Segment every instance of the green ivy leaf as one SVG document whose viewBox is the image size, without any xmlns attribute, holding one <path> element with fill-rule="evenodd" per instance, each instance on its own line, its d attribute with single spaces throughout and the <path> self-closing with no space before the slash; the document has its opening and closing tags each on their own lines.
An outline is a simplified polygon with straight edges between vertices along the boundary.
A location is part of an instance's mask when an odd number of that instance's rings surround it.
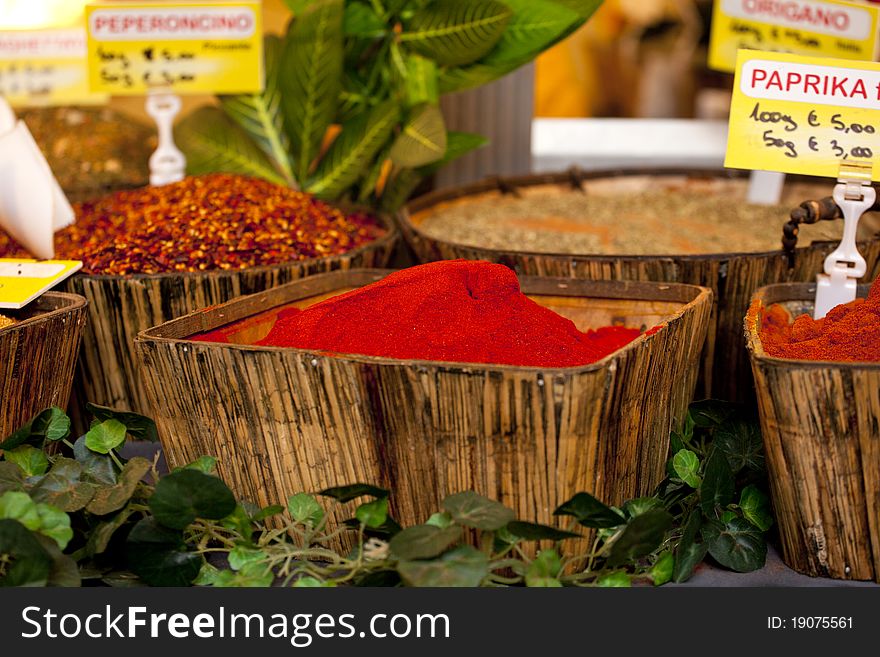
<svg viewBox="0 0 880 657">
<path fill-rule="evenodd" d="M 290 138 L 297 179 L 302 183 L 307 179 L 311 164 L 317 155 L 326 132 L 335 117 L 343 75 L 343 26 L 344 4 L 342 0 L 316 0 L 296 16 L 289 25 L 280 67 L 281 102 L 288 134 Z"/>
<path fill-rule="evenodd" d="M 354 184 L 363 173 L 367 171 L 374 157 L 390 137 L 400 117 L 400 109 L 395 101 L 386 101 L 347 123 L 323 157 L 313 177 L 307 187 L 307 191 L 321 198 L 334 199 L 340 197 L 347 188 Z"/>
<path fill-rule="evenodd" d="M 769 530 L 773 523 L 773 518 L 770 508 L 770 501 L 766 494 L 761 491 L 758 487 L 752 484 L 747 486 L 742 490 L 739 502 L 739 506 L 745 518 L 759 529 L 765 531 Z"/>
<path fill-rule="evenodd" d="M 699 475 L 700 463 L 699 459 L 695 453 L 686 449 L 682 449 L 674 455 L 672 461 L 674 470 L 677 476 L 689 486 L 695 489 L 699 488 L 701 483 L 701 479 Z"/>
<path fill-rule="evenodd" d="M 620 526 L 626 522 L 625 518 L 619 513 L 601 502 L 591 495 L 585 492 L 580 492 L 554 510 L 554 515 L 574 516 L 581 525 L 593 528 L 608 528 Z"/>
<path fill-rule="evenodd" d="M 398 37 L 401 43 L 444 66 L 458 66 L 476 61 L 488 53 L 502 37 L 513 13 L 507 6 L 494 0 L 483 0 L 477 3 L 466 0 L 434 0 L 415 14 L 404 26 L 404 32 Z"/>
<path fill-rule="evenodd" d="M 725 507 L 733 500 L 735 483 L 733 474 L 726 457 L 723 452 L 718 449 L 713 449 L 706 463 L 702 482 L 700 488 L 700 505 L 704 513 L 708 516 L 713 516 L 717 507 Z"/>
<path fill-rule="evenodd" d="M 540 551 L 536 557 L 529 565 L 526 571 L 525 580 L 526 586 L 531 587 L 561 587 L 562 583 L 557 578 L 562 569 L 562 563 L 559 553 L 554 549 L 546 549 Z"/>
<path fill-rule="evenodd" d="M 251 564 L 264 564 L 268 561 L 268 556 L 264 551 L 239 545 L 232 549 L 228 554 L 228 559 L 230 567 L 236 571 L 241 570 Z"/>
<path fill-rule="evenodd" d="M 216 477 L 205 475 L 195 470 L 182 470 L 170 474 L 160 479 L 149 501 L 150 509 L 159 523 L 173 529 L 184 529 L 197 518 L 214 519 L 222 519 L 236 508 L 235 498 L 225 483 Z"/>
<path fill-rule="evenodd" d="M 671 528 L 673 521 L 672 515 L 664 509 L 653 509 L 632 519 L 612 545 L 608 558 L 609 565 L 616 566 L 624 564 L 649 554 L 661 545 L 665 537 L 666 532 Z"/>
<path fill-rule="evenodd" d="M 187 172 L 194 175 L 218 172 L 230 173 L 261 178 L 279 185 L 286 185 L 284 177 L 278 173 L 274 165 L 253 140 L 218 107 L 204 106 L 187 115 L 175 127 L 175 140 L 187 158 Z"/>
<path fill-rule="evenodd" d="M 623 509 L 628 518 L 634 518 L 647 512 L 653 509 L 662 507 L 660 500 L 654 497 L 643 497 L 630 500 L 624 503 Z"/>
<path fill-rule="evenodd" d="M 0 460 L 0 494 L 10 490 L 14 490 L 21 491 L 24 487 L 24 474 L 17 465 Z"/>
<path fill-rule="evenodd" d="M 698 543 L 697 540 L 700 536 L 700 530 L 703 520 L 701 512 L 695 508 L 691 513 L 686 522 L 681 539 L 675 553 L 675 563 L 673 571 L 673 582 L 680 583 L 686 581 L 690 578 L 695 568 L 705 557 L 708 547 L 703 543 Z"/>
<path fill-rule="evenodd" d="M 279 514 L 284 511 L 284 507 L 280 505 L 271 505 L 261 509 L 252 515 L 250 519 L 253 522 L 258 522 Z"/>
<path fill-rule="evenodd" d="M 480 495 L 472 491 L 467 491 L 447 496 L 443 502 L 443 508 L 458 524 L 478 529 L 492 531 L 500 529 L 513 520 L 515 514 L 512 510 L 500 503 Z"/>
<path fill-rule="evenodd" d="M 221 523 L 224 527 L 235 531 L 246 541 L 250 541 L 254 530 L 250 514 L 243 504 L 238 504 L 227 516 L 221 519 Z"/>
<path fill-rule="evenodd" d="M 330 581 L 323 581 L 311 576 L 305 576 L 297 579 L 293 584 L 293 588 L 335 588 L 337 583 Z"/>
<path fill-rule="evenodd" d="M 86 554 L 90 556 L 100 554 L 106 551 L 112 539 L 117 531 L 126 524 L 129 519 L 136 511 L 129 506 L 127 506 L 118 513 L 106 520 L 100 522 L 90 531 L 86 548 Z"/>
<path fill-rule="evenodd" d="M 446 528 L 452 525 L 454 522 L 450 514 L 443 512 L 439 512 L 431 515 L 426 522 L 426 524 L 438 527 L 442 529 Z"/>
<path fill-rule="evenodd" d="M 432 60 L 416 54 L 407 54 L 404 60 L 406 68 L 405 86 L 407 106 L 414 107 L 425 103 L 435 105 L 439 101 L 438 72 L 436 63 Z"/>
<path fill-rule="evenodd" d="M 103 484 L 114 485 L 117 481 L 115 465 L 109 456 L 99 454 L 89 449 L 86 445 L 86 436 L 81 436 L 74 444 L 74 456 L 77 462 L 81 465 L 83 474 L 94 481 Z"/>
<path fill-rule="evenodd" d="M 444 156 L 447 145 L 447 135 L 442 113 L 439 107 L 435 105 L 425 105 L 415 111 L 393 143 L 389 155 L 395 165 L 401 167 L 419 167 L 439 160 Z"/>
<path fill-rule="evenodd" d="M 98 421 L 116 420 L 125 426 L 127 432 L 134 440 L 153 442 L 158 442 L 158 431 L 155 423 L 151 418 L 135 413 L 127 411 L 120 411 L 88 402 L 87 409 Z"/>
<path fill-rule="evenodd" d="M 0 586 L 43 586 L 48 582 L 53 565 L 52 558 L 34 534 L 19 522 L 15 520 L 2 518 L 0 522 L 0 554 L 6 555 L 11 558 L 11 563 L 7 565 L 5 577 L 0 578 Z"/>
<path fill-rule="evenodd" d="M 615 571 L 602 576 L 597 580 L 596 585 L 598 587 L 621 588 L 626 588 L 631 587 L 631 577 L 624 571 Z"/>
<path fill-rule="evenodd" d="M 49 462 L 44 450 L 25 444 L 4 453 L 4 458 L 8 461 L 16 464 L 26 476 L 31 477 L 45 474 L 49 466 Z"/>
<path fill-rule="evenodd" d="M 422 560 L 402 561 L 398 563 L 398 570 L 403 580 L 408 586 L 421 587 L 477 587 L 489 573 L 489 563 L 487 555 L 468 545 L 463 545 L 446 552 L 436 560 Z"/>
<path fill-rule="evenodd" d="M 388 502 L 387 498 L 381 498 L 359 505 L 355 511 L 355 516 L 358 521 L 367 527 L 374 528 L 382 527 L 388 517 Z"/>
<path fill-rule="evenodd" d="M 214 457 L 204 455 L 184 466 L 175 469 L 175 471 L 182 469 L 193 469 L 207 475 L 211 475 L 215 474 L 216 470 L 217 459 Z"/>
<path fill-rule="evenodd" d="M 86 507 L 87 512 L 97 515 L 105 515 L 118 510 L 125 506 L 133 495 L 139 482 L 151 469 L 152 465 L 150 461 L 141 457 L 134 457 L 125 464 L 118 478 L 118 483 L 112 486 L 98 488 Z"/>
<path fill-rule="evenodd" d="M 255 94 L 225 95 L 217 96 L 226 115 L 242 128 L 265 154 L 273 161 L 289 186 L 293 185 L 295 181 L 292 165 L 288 154 L 290 150 L 290 140 L 284 128 L 284 120 L 281 108 L 282 96 L 279 81 L 279 72 L 283 43 L 279 36 L 267 34 L 264 38 L 264 53 L 265 83 L 263 91 Z"/>
<path fill-rule="evenodd" d="M 292 518 L 297 522 L 305 524 L 310 527 L 316 528 L 323 519 L 325 514 L 324 510 L 317 501 L 314 496 L 304 493 L 299 493 L 288 498 L 288 510 Z"/>
<path fill-rule="evenodd" d="M 702 526 L 701 531 L 703 538 L 712 557 L 722 565 L 737 572 L 750 572 L 763 567 L 766 558 L 767 544 L 761 532 L 744 518 L 736 517 L 726 522 L 710 519 Z"/>
<path fill-rule="evenodd" d="M 182 533 L 161 525 L 153 518 L 144 518 L 133 527 L 126 540 L 126 559 L 131 570 L 151 586 L 189 586 L 199 574 L 203 561 L 202 557 L 197 553 L 187 551 L 183 538 Z"/>
<path fill-rule="evenodd" d="M 80 480 L 82 473 L 82 467 L 77 461 L 63 457 L 56 457 L 50 471 L 35 484 L 29 493 L 34 501 L 47 503 L 57 507 L 66 512 L 72 512 L 77 511 L 85 507 L 95 494 L 96 486 Z"/>
<path fill-rule="evenodd" d="M 349 485 L 334 487 L 325 489 L 319 492 L 319 495 L 332 498 L 341 503 L 348 502 L 362 496 L 369 496 L 377 498 L 383 498 L 388 497 L 389 491 L 372 485 L 358 483 Z"/>
<path fill-rule="evenodd" d="M 437 556 L 444 552 L 461 537 L 461 528 L 454 526 L 450 526 L 443 528 L 427 524 L 410 527 L 402 530 L 391 539 L 389 545 L 391 555 L 400 560 L 406 560 L 429 559 Z"/>
<path fill-rule="evenodd" d="M 41 448 L 44 442 L 61 440 L 69 435 L 70 429 L 70 419 L 60 408 L 52 407 L 41 412 L 19 429 L 0 443 L 0 450 L 10 450 L 27 443 Z"/>
<path fill-rule="evenodd" d="M 745 469 L 758 473 L 763 473 L 765 468 L 764 448 L 760 425 L 756 422 L 735 419 L 724 423 L 715 430 L 713 443 L 714 447 L 724 453 L 734 475 Z"/>
<path fill-rule="evenodd" d="M 112 450 L 120 446 L 125 442 L 127 431 L 125 425 L 115 419 L 109 419 L 96 423 L 94 423 L 85 435 L 85 445 L 92 451 L 101 454 L 107 454 Z"/>
<path fill-rule="evenodd" d="M 64 550 L 73 536 L 73 532 L 68 514 L 54 506 L 42 503 L 38 503 L 36 506 L 40 521 L 38 532 L 54 541 L 60 550 Z"/>
<path fill-rule="evenodd" d="M 507 524 L 505 528 L 512 536 L 522 540 L 532 541 L 537 540 L 548 540 L 557 541 L 569 538 L 575 538 L 580 536 L 579 534 L 559 529 L 554 527 L 541 524 L 521 521 L 512 521 Z"/>
<path fill-rule="evenodd" d="M 36 531 L 41 527 L 41 521 L 37 505 L 26 492 L 9 491 L 0 495 L 0 519 L 4 519 L 15 520 L 22 524 L 27 530 Z"/>
<path fill-rule="evenodd" d="M 652 566 L 649 572 L 649 575 L 654 585 L 659 586 L 669 582 L 672 578 L 675 560 L 673 554 L 669 551 L 663 551 Z"/>
</svg>

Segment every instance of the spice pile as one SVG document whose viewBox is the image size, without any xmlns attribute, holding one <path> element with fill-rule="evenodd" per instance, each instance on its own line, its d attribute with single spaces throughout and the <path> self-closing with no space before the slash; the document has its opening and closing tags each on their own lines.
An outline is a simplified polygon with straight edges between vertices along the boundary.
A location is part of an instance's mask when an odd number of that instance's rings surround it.
<svg viewBox="0 0 880 657">
<path fill-rule="evenodd" d="M 0 329 L 2 329 L 12 325 L 16 323 L 16 320 L 6 316 L 0 314 Z"/>
<path fill-rule="evenodd" d="M 515 273 L 505 266 L 477 261 L 456 260 L 432 263 L 396 272 L 378 282 L 332 298 L 305 309 L 285 309 L 280 312 L 272 329 L 257 345 L 291 347 L 342 354 L 358 354 L 405 359 L 476 363 L 489 363 L 536 367 L 565 367 L 583 365 L 597 361 L 627 344 L 640 335 L 640 329 L 615 326 L 580 332 L 573 322 L 531 300 L 522 293 Z M 219 330 L 192 338 L 201 341 L 225 341 L 226 330 Z"/>
<path fill-rule="evenodd" d="M 349 215 L 309 195 L 259 179 L 227 174 L 212 174 L 204 176 L 189 177 L 177 183 L 116 193 L 96 201 L 75 205 L 76 222 L 55 234 L 56 258 L 84 260 L 83 273 L 120 275 L 215 270 L 235 270 L 345 253 L 380 237 L 386 231 L 373 217 L 358 213 Z M 27 253 L 0 230 L 0 257 L 27 257 Z"/>
<path fill-rule="evenodd" d="M 764 350 L 770 356 L 783 358 L 820 361 L 871 362 L 880 362 L 880 278 L 873 284 L 867 299 L 858 299 L 850 303 L 834 307 L 823 319 L 815 320 L 808 315 L 801 315 L 791 324 L 786 310 L 775 304 L 763 312 L 760 336 Z M 755 304 L 750 311 L 753 317 L 761 309 Z"/>
<path fill-rule="evenodd" d="M 736 252 L 764 252 L 779 250 L 783 224 L 788 220 L 790 209 L 805 199 L 826 196 L 830 188 L 794 183 L 787 185 L 781 205 L 764 206 L 745 204 L 746 182 L 741 180 L 687 178 L 682 176 L 633 176 L 584 181 L 584 192 L 561 185 L 541 185 L 519 188 L 516 196 L 491 192 L 443 203 L 415 214 L 412 220 L 421 231 L 436 239 L 471 246 L 512 251 L 617 255 L 655 255 Z M 840 240 L 842 233 L 842 221 L 800 226 L 802 245 L 817 240 Z M 868 239 L 880 226 L 875 215 L 866 215 L 860 223 L 859 239 Z"/>
</svg>

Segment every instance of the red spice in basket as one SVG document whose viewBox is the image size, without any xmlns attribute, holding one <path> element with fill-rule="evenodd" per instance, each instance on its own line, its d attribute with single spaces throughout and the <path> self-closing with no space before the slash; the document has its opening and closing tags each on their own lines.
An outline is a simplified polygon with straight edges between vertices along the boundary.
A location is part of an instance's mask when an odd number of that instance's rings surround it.
<svg viewBox="0 0 880 657">
<path fill-rule="evenodd" d="M 378 282 L 321 302 L 304 310 L 290 309 L 281 311 L 272 330 L 258 345 L 291 347 L 335 353 L 370 355 L 403 359 L 500 364 L 541 367 L 567 367 L 593 363 L 640 336 L 640 329 L 615 326 L 580 332 L 571 321 L 527 298 L 521 291 L 515 273 L 505 266 L 476 261 L 457 260 L 433 263 L 396 272 Z"/>
<path fill-rule="evenodd" d="M 793 323 L 789 323 L 789 315 L 785 309 L 777 305 L 772 306 L 763 313 L 760 335 L 764 350 L 770 356 L 793 359 L 823 361 L 880 362 L 880 278 L 872 286 L 867 299 L 858 299 L 850 303 L 834 307 L 823 319 L 815 320 L 808 315 L 798 316 Z"/>
</svg>

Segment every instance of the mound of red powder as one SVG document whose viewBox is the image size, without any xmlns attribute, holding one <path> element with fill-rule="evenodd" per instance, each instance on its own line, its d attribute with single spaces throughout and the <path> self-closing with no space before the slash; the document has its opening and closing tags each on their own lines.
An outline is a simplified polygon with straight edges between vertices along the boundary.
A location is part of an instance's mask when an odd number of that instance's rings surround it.
<svg viewBox="0 0 880 657">
<path fill-rule="evenodd" d="M 458 260 L 433 263 L 396 272 L 378 282 L 332 298 L 303 310 L 282 310 L 270 333 L 256 344 L 267 346 L 281 346 L 343 354 L 357 354 L 406 359 L 478 363 L 490 363 L 542 367 L 569 367 L 595 362 L 639 336 L 639 328 L 605 327 L 583 333 L 569 320 L 527 298 L 521 291 L 515 273 L 507 267 L 485 262 Z"/>
<path fill-rule="evenodd" d="M 880 278 L 872 286 L 867 299 L 858 299 L 850 303 L 837 306 L 827 313 L 825 318 L 814 320 L 808 315 L 801 315 L 790 324 L 788 314 L 784 308 L 774 305 L 763 313 L 760 335 L 764 350 L 769 356 L 805 360 L 857 362 L 880 362 Z"/>
</svg>

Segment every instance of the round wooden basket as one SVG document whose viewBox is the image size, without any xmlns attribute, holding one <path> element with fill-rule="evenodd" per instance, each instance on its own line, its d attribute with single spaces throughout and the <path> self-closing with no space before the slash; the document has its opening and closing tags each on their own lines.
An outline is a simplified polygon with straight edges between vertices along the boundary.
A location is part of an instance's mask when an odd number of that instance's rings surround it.
<svg viewBox="0 0 880 657">
<path fill-rule="evenodd" d="M 134 339 L 140 331 L 202 308 L 223 303 L 237 297 L 261 291 L 318 273 L 362 267 L 386 267 L 399 238 L 399 233 L 390 220 L 383 217 L 382 221 L 388 232 L 377 240 L 341 255 L 233 271 L 222 270 L 199 273 L 176 273 L 121 276 L 99 275 L 74 275 L 67 284 L 67 289 L 89 299 L 89 322 L 84 335 L 74 386 L 75 402 L 71 404 L 71 413 L 80 428 L 84 428 L 84 403 L 91 402 L 123 410 L 146 413 L 148 404 L 137 374 L 137 360 L 134 350 Z"/>
<path fill-rule="evenodd" d="M 754 373 L 774 508 L 782 544 L 783 559 L 790 567 L 804 574 L 842 579 L 880 581 L 880 364 L 801 361 L 769 357 L 763 350 L 759 334 L 761 310 L 746 317 L 745 329 Z M 760 288 L 753 297 L 764 307 L 781 303 L 793 316 L 813 312 L 814 284 L 781 284 Z M 860 287 L 860 296 L 867 295 L 867 286 Z"/>
<path fill-rule="evenodd" d="M 0 441 L 43 410 L 52 406 L 65 407 L 68 402 L 77 354 L 86 320 L 86 299 L 76 295 L 53 292 L 47 292 L 21 310 L 3 310 L 3 314 L 18 320 L 16 324 L 0 329 Z"/>
<path fill-rule="evenodd" d="M 518 188 L 554 185 L 569 188 L 608 179 L 618 180 L 623 176 L 645 176 L 717 178 L 741 178 L 741 173 L 719 171 L 643 170 L 582 172 L 577 170 L 567 172 L 492 179 L 461 187 L 436 191 L 415 199 L 397 214 L 398 223 L 408 244 L 420 262 L 460 258 L 485 260 L 508 265 L 520 275 L 562 277 L 592 280 L 622 280 L 675 282 L 710 287 L 716 295 L 697 393 L 700 397 L 714 397 L 738 401 L 753 401 L 751 372 L 742 332 L 742 320 L 754 290 L 763 285 L 784 282 L 809 282 L 820 272 L 825 258 L 837 245 L 829 242 L 817 242 L 797 248 L 793 269 L 781 250 L 761 253 L 717 253 L 690 255 L 603 255 L 506 251 L 460 244 L 428 235 L 418 227 L 434 207 L 457 200 L 485 194 L 515 194 Z M 868 264 L 868 279 L 880 273 L 880 240 L 879 236 L 868 243 L 860 243 L 860 249 Z M 790 181 L 813 182 L 817 180 L 790 176 Z M 775 228 L 781 237 L 785 216 Z"/>
<path fill-rule="evenodd" d="M 290 348 L 190 341 L 186 337 L 241 320 L 250 342 L 267 334 L 281 306 L 305 306 L 385 277 L 389 271 L 355 270 L 315 276 L 184 317 L 140 333 L 137 343 L 144 385 L 169 464 L 176 467 L 206 453 L 218 457 L 218 474 L 242 497 L 260 504 L 278 503 L 296 492 L 358 482 L 380 485 L 392 489 L 392 512 L 404 524 L 424 522 L 447 494 L 471 489 L 510 505 L 523 518 L 551 524 L 555 507 L 577 491 L 589 491 L 610 504 L 650 492 L 663 477 L 670 430 L 683 420 L 695 386 L 699 358 L 711 311 L 711 291 L 702 287 L 671 284 L 578 281 L 530 277 L 521 278 L 521 288 L 536 301 L 572 319 L 581 328 L 619 323 L 650 328 L 662 323 L 662 331 L 642 336 L 599 362 L 581 367 L 554 369 L 404 360 L 352 355 L 331 355 Z"/>
</svg>

